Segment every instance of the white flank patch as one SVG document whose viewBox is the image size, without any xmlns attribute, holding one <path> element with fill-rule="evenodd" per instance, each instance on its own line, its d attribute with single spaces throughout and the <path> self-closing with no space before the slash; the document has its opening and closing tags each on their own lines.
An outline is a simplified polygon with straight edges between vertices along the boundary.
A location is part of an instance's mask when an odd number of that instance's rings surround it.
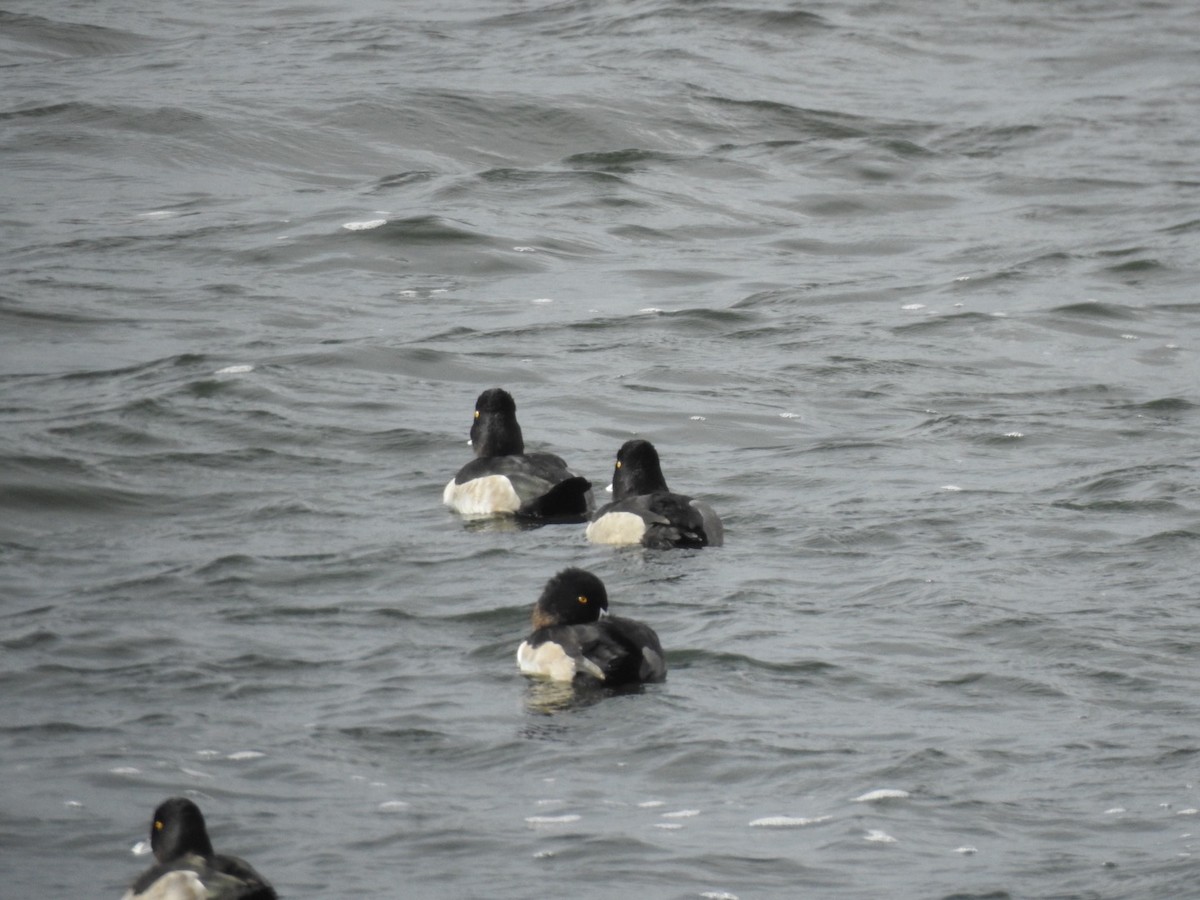
<svg viewBox="0 0 1200 900">
<path fill-rule="evenodd" d="M 870 830 L 863 838 L 869 842 L 886 843 L 897 843 L 897 839 L 883 831 L 879 830 Z"/>
<path fill-rule="evenodd" d="M 233 761 L 239 761 L 255 759 L 265 757 L 265 753 L 258 751 L 247 750 L 243 751 L 237 751 L 229 754 L 226 758 Z"/>
<path fill-rule="evenodd" d="M 756 819 L 750 822 L 748 827 L 783 828 L 804 827 L 809 825 L 816 824 L 830 820 L 832 816 L 806 817 L 773 816 Z"/>
<path fill-rule="evenodd" d="M 644 520 L 639 516 L 633 513 L 617 511 L 608 513 L 587 525 L 586 538 L 593 543 L 613 545 L 630 545 L 640 543 L 645 533 L 646 527 Z"/>
<path fill-rule="evenodd" d="M 392 812 L 406 809 L 409 805 L 407 802 L 399 800 L 392 800 L 388 801 L 385 801 L 379 804 L 378 809 L 383 812 Z"/>
<path fill-rule="evenodd" d="M 213 374 L 220 375 L 232 375 L 245 374 L 254 371 L 255 366 L 246 364 L 228 366 L 218 370 Z"/>
<path fill-rule="evenodd" d="M 159 877 L 140 897 L 171 898 L 173 900 L 204 900 L 210 895 L 197 873 L 189 870 L 174 870 Z M 128 897 L 132 895 L 131 891 L 124 896 Z"/>
<path fill-rule="evenodd" d="M 525 818 L 525 822 L 531 826 L 569 824 L 580 820 L 581 816 L 577 814 L 565 814 L 558 816 L 530 816 Z"/>
<path fill-rule="evenodd" d="M 501 474 L 477 478 L 463 484 L 456 484 L 453 478 L 446 486 L 443 496 L 444 503 L 463 515 L 472 516 L 485 516 L 503 513 L 514 513 L 521 507 L 521 502 L 509 479 Z"/>
<path fill-rule="evenodd" d="M 558 682 L 571 682 L 574 678 L 577 668 L 575 659 L 567 654 L 560 645 L 551 641 L 546 641 L 535 648 L 527 641 L 523 641 L 517 650 L 517 660 L 520 671 L 525 674 L 546 677 Z M 591 669 L 598 673 L 598 677 L 602 680 L 603 674 L 592 664 Z"/>
<path fill-rule="evenodd" d="M 375 229 L 386 224 L 388 220 L 385 218 L 343 223 L 342 228 L 349 231 L 359 231 Z"/>
<path fill-rule="evenodd" d="M 910 797 L 909 792 L 903 790 L 893 789 L 880 789 L 865 793 L 853 799 L 853 802 L 869 802 L 888 799 L 904 799 Z"/>
</svg>

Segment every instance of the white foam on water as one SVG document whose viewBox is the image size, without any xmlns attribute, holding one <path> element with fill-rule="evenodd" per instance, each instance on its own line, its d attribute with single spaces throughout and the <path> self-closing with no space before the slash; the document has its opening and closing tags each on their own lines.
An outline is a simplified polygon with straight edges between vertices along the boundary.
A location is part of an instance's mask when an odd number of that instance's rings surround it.
<svg viewBox="0 0 1200 900">
<path fill-rule="evenodd" d="M 979 852 L 975 846 L 965 845 L 967 846 L 961 846 L 955 849 L 954 852 L 964 855 L 973 855 Z"/>
<path fill-rule="evenodd" d="M 566 814 L 558 816 L 529 816 L 524 819 L 526 823 L 533 826 L 544 825 L 570 824 L 581 820 L 581 816 L 577 814 Z"/>
<path fill-rule="evenodd" d="M 1200 809 L 1194 808 L 1188 808 L 1177 812 L 1176 815 L 1181 816 L 1191 816 L 1195 815 L 1200 814 Z"/>
<path fill-rule="evenodd" d="M 901 307 L 902 310 L 911 311 L 919 310 L 926 308 L 926 305 L 921 303 L 912 303 L 910 304 L 906 304 Z"/>
<path fill-rule="evenodd" d="M 1003 437 L 1017 439 L 1024 437 L 1024 433 L 1017 431 L 1004 433 Z"/>
<path fill-rule="evenodd" d="M 127 766 L 120 767 L 116 767 L 109 770 L 111 774 L 124 775 L 133 775 L 140 774 L 141 770 L 135 767 Z"/>
<path fill-rule="evenodd" d="M 802 417 L 799 413 L 789 412 L 784 412 L 779 414 L 780 418 L 791 419 L 798 419 Z"/>
<path fill-rule="evenodd" d="M 690 417 L 690 421 L 706 421 L 706 417 L 701 415 L 694 415 Z"/>
<path fill-rule="evenodd" d="M 208 758 L 216 757 L 221 755 L 220 751 L 212 749 L 203 749 L 195 752 L 197 756 Z"/>
<path fill-rule="evenodd" d="M 228 754 L 226 758 L 232 761 L 240 761 L 261 758 L 267 755 L 259 751 L 246 750 L 244 751 L 238 751 Z"/>
<path fill-rule="evenodd" d="M 943 485 L 940 490 L 951 492 L 960 492 L 964 489 L 962 487 L 955 485 Z"/>
<path fill-rule="evenodd" d="M 897 839 L 881 830 L 872 829 L 863 838 L 869 842 L 884 843 L 888 844 L 893 843 L 897 843 Z"/>
<path fill-rule="evenodd" d="M 663 818 L 688 818 L 700 815 L 700 810 L 696 809 L 685 809 L 661 814 Z"/>
<path fill-rule="evenodd" d="M 536 248 L 529 246 L 516 246 L 512 248 L 516 252 L 536 252 Z"/>
<path fill-rule="evenodd" d="M 897 789 L 877 789 L 879 790 L 870 791 L 854 798 L 852 802 L 871 802 L 879 800 L 894 799 L 904 799 L 910 797 L 910 793 L 906 791 Z"/>
<path fill-rule="evenodd" d="M 1105 815 L 1113 815 L 1122 813 L 1126 812 L 1126 809 L 1122 807 L 1116 807 L 1105 810 Z"/>
<path fill-rule="evenodd" d="M 214 374 L 219 375 L 228 375 L 245 374 L 254 371 L 255 366 L 247 364 L 240 364 L 225 367 L 216 371 Z"/>
<path fill-rule="evenodd" d="M 548 304 L 554 302 L 554 298 L 534 298 L 531 302 L 535 304 Z"/>
<path fill-rule="evenodd" d="M 131 853 L 136 856 L 143 856 L 151 853 L 152 849 L 151 845 L 149 841 L 142 840 L 135 843 L 131 848 Z"/>
<path fill-rule="evenodd" d="M 211 774 L 196 770 L 181 767 L 180 771 L 185 774 L 193 777 L 206 779 L 214 777 Z"/>
<path fill-rule="evenodd" d="M 388 220 L 385 218 L 376 219 L 343 223 L 342 228 L 349 231 L 358 231 L 375 229 L 386 224 Z"/>
<path fill-rule="evenodd" d="M 407 802 L 399 800 L 391 800 L 382 802 L 378 806 L 378 810 L 382 812 L 389 812 L 400 811 L 408 808 L 410 806 Z"/>
<path fill-rule="evenodd" d="M 726 892 L 704 892 L 699 896 L 705 900 L 740 900 L 738 895 Z"/>
<path fill-rule="evenodd" d="M 638 808 L 657 808 L 665 805 L 665 801 L 657 800 L 652 800 L 648 801 L 644 801 L 637 804 Z"/>
<path fill-rule="evenodd" d="M 678 823 L 655 823 L 654 827 L 664 830 L 679 830 L 683 828 L 683 825 Z"/>
<path fill-rule="evenodd" d="M 827 816 L 809 817 L 774 816 L 758 818 L 750 822 L 748 827 L 782 828 L 803 827 L 831 820 L 832 816 Z"/>
</svg>

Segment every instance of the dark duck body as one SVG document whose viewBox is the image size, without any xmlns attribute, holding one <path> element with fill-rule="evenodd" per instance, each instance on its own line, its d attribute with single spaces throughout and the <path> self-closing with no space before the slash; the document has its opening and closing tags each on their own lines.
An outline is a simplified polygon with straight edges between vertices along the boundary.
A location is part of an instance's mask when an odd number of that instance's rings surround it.
<svg viewBox="0 0 1200 900">
<path fill-rule="evenodd" d="M 525 453 L 522 429 L 517 421 L 515 402 L 509 393 L 497 387 L 482 392 L 477 399 L 470 437 L 476 458 L 463 467 L 447 485 L 443 495 L 444 503 L 463 515 L 472 516 L 510 515 L 529 520 L 585 521 L 592 507 L 591 483 L 570 469 L 561 457 L 550 453 Z"/>
<path fill-rule="evenodd" d="M 155 811 L 150 832 L 152 849 L 157 863 L 139 876 L 122 900 L 276 900 L 277 895 L 272 886 L 246 862 L 238 857 L 215 853 L 207 832 L 204 818 L 196 804 L 187 798 L 178 797 L 165 800 Z"/>
<path fill-rule="evenodd" d="M 549 580 L 534 607 L 532 618 L 533 633 L 518 647 L 517 660 L 521 672 L 558 681 L 612 687 L 665 680 L 666 675 L 665 657 L 657 635 L 649 626 L 633 620 L 602 616 L 608 610 L 608 596 L 603 582 L 591 572 L 576 568 L 568 568 L 558 573 Z"/>
<path fill-rule="evenodd" d="M 724 531 L 721 519 L 709 505 L 691 497 L 670 491 L 663 475 L 657 451 L 649 441 L 631 439 L 618 450 L 612 482 L 612 501 L 597 510 L 587 528 L 587 538 L 594 543 L 617 545 L 639 544 L 656 549 L 719 546 L 723 544 Z"/>
</svg>

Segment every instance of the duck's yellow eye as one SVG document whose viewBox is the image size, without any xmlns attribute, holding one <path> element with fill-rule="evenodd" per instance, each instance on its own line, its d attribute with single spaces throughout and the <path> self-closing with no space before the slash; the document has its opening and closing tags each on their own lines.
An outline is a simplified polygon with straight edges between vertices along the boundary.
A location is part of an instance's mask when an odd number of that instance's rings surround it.
<svg viewBox="0 0 1200 900">
<path fill-rule="evenodd" d="M 156 831 L 161 831 L 164 827 L 164 823 L 160 820 L 156 820 L 153 825 L 153 826 Z"/>
<path fill-rule="evenodd" d="M 587 604 L 589 601 L 587 597 L 581 594 L 577 599 L 580 604 Z"/>
<path fill-rule="evenodd" d="M 479 410 L 474 411 L 474 418 L 477 419 L 479 418 L 480 414 Z"/>
<path fill-rule="evenodd" d="M 622 465 L 622 463 L 618 460 L 615 465 L 615 468 L 620 469 Z"/>
</svg>

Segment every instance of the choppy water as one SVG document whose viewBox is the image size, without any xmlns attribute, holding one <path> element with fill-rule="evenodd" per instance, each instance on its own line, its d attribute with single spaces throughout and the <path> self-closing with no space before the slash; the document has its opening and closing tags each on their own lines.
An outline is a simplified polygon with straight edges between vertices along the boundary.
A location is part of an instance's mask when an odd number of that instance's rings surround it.
<svg viewBox="0 0 1200 900">
<path fill-rule="evenodd" d="M 159 799 L 186 791 L 206 810 L 217 847 L 246 856 L 288 897 L 727 897 L 1178 897 L 1194 895 L 1200 837 L 1197 553 L 1200 548 L 1200 126 L 1200 6 L 1179 2 L 780 3 L 620 2 L 327 3 L 9 2 L 1 13 L 0 212 L 0 845 L 6 897 L 117 896 L 147 861 L 130 853 Z M 673 488 L 705 497 L 726 517 L 727 547 L 707 552 L 618 552 L 586 545 L 579 527 L 466 526 L 440 505 L 441 486 L 462 463 L 474 395 L 496 384 L 514 392 L 527 438 L 605 484 L 617 446 L 634 433 L 656 442 Z M 590 566 L 607 581 L 615 610 L 653 624 L 668 649 L 669 680 L 637 694 L 590 702 L 525 682 L 512 658 L 540 585 L 565 564 Z"/>
</svg>

